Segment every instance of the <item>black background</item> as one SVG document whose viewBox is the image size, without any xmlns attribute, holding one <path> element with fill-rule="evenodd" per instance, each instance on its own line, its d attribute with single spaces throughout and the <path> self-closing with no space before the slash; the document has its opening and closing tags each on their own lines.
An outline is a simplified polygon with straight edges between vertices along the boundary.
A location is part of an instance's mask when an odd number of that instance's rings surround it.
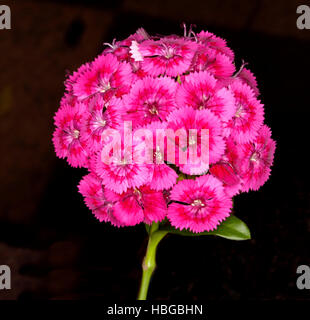
<svg viewBox="0 0 310 320">
<path fill-rule="evenodd" d="M 135 300 L 141 275 L 141 264 L 146 244 L 146 233 L 143 226 L 119 229 L 98 222 L 83 204 L 83 199 L 77 191 L 77 185 L 86 170 L 72 168 L 64 161 L 56 158 L 51 141 L 53 129 L 53 117 L 64 91 L 63 81 L 67 72 L 92 59 L 103 50 L 103 42 L 112 42 L 113 38 L 123 39 L 142 25 L 149 33 L 171 34 L 176 33 L 182 34 L 181 23 L 196 24 L 196 30 L 206 29 L 228 40 L 229 45 L 235 52 L 238 66 L 243 58 L 257 77 L 262 101 L 265 105 L 266 123 L 271 127 L 277 146 L 271 179 L 258 191 L 236 196 L 234 213 L 247 223 L 252 233 L 252 241 L 235 242 L 213 237 L 185 238 L 169 235 L 159 246 L 156 272 L 151 284 L 149 298 L 159 300 L 185 299 L 209 301 L 228 300 L 290 300 L 309 299 L 310 291 L 296 289 L 296 268 L 302 264 L 310 265 L 309 246 L 310 241 L 309 132 L 310 30 L 298 30 L 296 26 L 296 7 L 308 1 L 235 1 L 231 0 L 215 1 L 142 1 L 138 0 L 96 1 L 26 1 L 4 1 L 12 9 L 12 30 L 0 30 L 0 256 L 0 264 L 8 264 L 12 270 L 12 290 L 0 291 L 0 299 L 74 299 Z"/>
</svg>

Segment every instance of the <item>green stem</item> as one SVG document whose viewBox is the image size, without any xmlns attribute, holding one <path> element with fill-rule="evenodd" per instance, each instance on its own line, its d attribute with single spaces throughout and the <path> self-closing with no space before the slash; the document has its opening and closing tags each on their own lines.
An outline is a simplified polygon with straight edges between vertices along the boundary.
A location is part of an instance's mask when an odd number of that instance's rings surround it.
<svg viewBox="0 0 310 320">
<path fill-rule="evenodd" d="M 142 278 L 137 300 L 146 300 L 149 286 L 150 280 L 154 271 L 156 267 L 156 253 L 157 247 L 159 243 L 164 237 L 168 232 L 164 231 L 158 230 L 158 223 L 153 223 L 150 230 L 149 234 L 149 238 L 146 253 L 143 261 L 142 268 Z"/>
</svg>

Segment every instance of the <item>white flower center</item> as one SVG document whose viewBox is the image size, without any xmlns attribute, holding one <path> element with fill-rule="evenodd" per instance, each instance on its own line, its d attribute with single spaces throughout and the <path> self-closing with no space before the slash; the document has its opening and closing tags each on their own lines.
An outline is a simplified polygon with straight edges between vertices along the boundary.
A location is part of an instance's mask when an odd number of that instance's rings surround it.
<svg viewBox="0 0 310 320">
<path fill-rule="evenodd" d="M 101 119 L 101 120 L 98 121 L 98 123 L 100 126 L 105 127 L 106 125 L 106 120 Z"/>
<path fill-rule="evenodd" d="M 156 115 L 154 114 L 158 115 L 158 111 L 156 107 L 154 105 L 149 108 L 149 112 L 153 115 Z"/>
<path fill-rule="evenodd" d="M 198 199 L 194 200 L 191 204 L 191 206 L 195 207 L 199 206 L 200 207 L 204 207 L 205 205 L 206 204 L 202 203 L 202 201 Z"/>
<path fill-rule="evenodd" d="M 236 112 L 235 115 L 236 118 L 240 118 L 241 117 L 243 112 L 244 112 L 244 109 L 242 105 L 240 104 L 238 107 Z"/>
<path fill-rule="evenodd" d="M 170 59 L 170 58 L 174 57 L 175 53 L 174 48 L 170 47 L 165 47 L 164 52 L 164 56 L 166 59 Z"/>
<path fill-rule="evenodd" d="M 79 137 L 79 130 L 75 129 L 74 129 L 72 133 L 72 135 L 74 139 L 78 139 Z"/>
<path fill-rule="evenodd" d="M 120 159 L 118 163 L 120 164 L 118 165 L 127 165 L 128 163 L 125 157 L 122 159 Z"/>
<path fill-rule="evenodd" d="M 254 152 L 250 158 L 250 161 L 254 162 L 258 162 L 258 161 L 260 158 L 260 154 L 258 152 Z"/>
<path fill-rule="evenodd" d="M 100 91 L 101 93 L 105 93 L 107 91 L 111 89 L 111 87 L 110 82 L 101 82 L 100 87 Z"/>
</svg>

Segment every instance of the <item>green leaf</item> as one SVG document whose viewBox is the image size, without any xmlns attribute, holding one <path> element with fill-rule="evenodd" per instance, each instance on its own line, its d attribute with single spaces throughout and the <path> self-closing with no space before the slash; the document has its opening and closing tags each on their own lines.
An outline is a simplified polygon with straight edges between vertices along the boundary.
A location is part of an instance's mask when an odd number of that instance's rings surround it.
<svg viewBox="0 0 310 320">
<path fill-rule="evenodd" d="M 217 229 L 209 232 L 194 233 L 190 231 L 184 230 L 175 229 L 174 227 L 165 225 L 159 227 L 159 230 L 164 230 L 169 232 L 169 233 L 187 236 L 194 236 L 213 235 L 232 240 L 246 240 L 251 239 L 251 235 L 249 229 L 245 223 L 241 220 L 235 216 L 231 215 L 219 225 Z"/>
</svg>

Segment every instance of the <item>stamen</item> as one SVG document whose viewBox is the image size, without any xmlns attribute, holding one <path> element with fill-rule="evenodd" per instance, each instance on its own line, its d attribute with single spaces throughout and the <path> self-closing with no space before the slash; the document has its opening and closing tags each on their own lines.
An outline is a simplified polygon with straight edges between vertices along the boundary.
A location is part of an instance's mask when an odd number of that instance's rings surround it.
<svg viewBox="0 0 310 320">
<path fill-rule="evenodd" d="M 108 43 L 105 42 L 105 43 L 102 44 L 105 45 L 109 47 L 113 50 L 116 49 L 116 44 L 115 46 L 116 39 L 114 38 L 112 42 L 112 44 Z"/>
<path fill-rule="evenodd" d="M 101 93 L 105 93 L 107 91 L 111 89 L 111 87 L 110 82 L 104 83 L 103 81 L 100 85 L 100 91 Z"/>
<path fill-rule="evenodd" d="M 204 207 L 205 205 L 206 204 L 202 203 L 202 201 L 198 199 L 194 200 L 191 204 L 191 206 L 195 206 L 193 207 L 197 206 Z"/>
<path fill-rule="evenodd" d="M 79 132 L 80 134 L 79 130 L 75 129 L 74 129 L 72 133 L 73 138 L 78 139 L 79 137 Z"/>
<path fill-rule="evenodd" d="M 124 159 L 119 160 L 119 165 L 126 165 L 127 163 L 127 162 L 126 158 L 122 158 Z"/>
<path fill-rule="evenodd" d="M 237 112 L 236 110 L 235 116 L 236 118 L 240 118 L 244 110 L 242 105 L 240 104 L 238 107 Z"/>
<path fill-rule="evenodd" d="M 156 115 L 154 114 L 158 115 L 158 111 L 156 107 L 153 105 L 150 109 L 149 107 L 149 112 L 154 115 Z"/>
<path fill-rule="evenodd" d="M 260 159 L 260 155 L 259 152 L 254 152 L 250 158 L 250 161 L 255 162 L 256 162 Z"/>
<path fill-rule="evenodd" d="M 242 59 L 242 64 L 240 68 L 237 73 L 232 76 L 234 78 L 238 76 L 239 76 L 239 75 L 245 67 L 245 66 L 249 64 L 243 60 Z"/>
<path fill-rule="evenodd" d="M 106 125 L 106 120 L 101 119 L 98 123 L 99 123 L 100 126 L 105 127 Z"/>
</svg>

